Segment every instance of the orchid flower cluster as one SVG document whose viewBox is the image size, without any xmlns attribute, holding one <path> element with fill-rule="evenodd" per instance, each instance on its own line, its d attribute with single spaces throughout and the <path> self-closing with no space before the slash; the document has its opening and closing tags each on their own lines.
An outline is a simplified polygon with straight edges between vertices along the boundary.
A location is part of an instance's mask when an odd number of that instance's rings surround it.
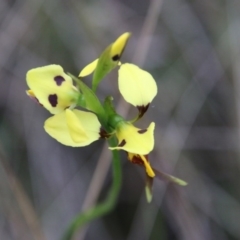
<svg viewBox="0 0 240 240">
<path fill-rule="evenodd" d="M 107 139 L 115 137 L 117 140 L 116 146 L 109 146 L 109 150 L 124 150 L 127 154 L 128 158 L 132 163 L 144 166 L 149 180 L 148 183 L 157 175 L 184 186 L 185 182 L 181 180 L 160 172 L 152 168 L 148 156 L 154 147 L 154 133 L 155 123 L 151 122 L 147 128 L 140 129 L 134 126 L 135 122 L 143 117 L 157 93 L 157 85 L 151 74 L 135 65 L 130 63 L 121 63 L 120 59 L 131 33 L 124 33 L 114 42 L 104 50 L 100 57 L 82 69 L 78 77 L 65 73 L 62 67 L 58 65 L 51 65 L 35 68 L 28 71 L 26 78 L 29 89 L 26 94 L 50 112 L 53 115 L 45 121 L 44 126 L 45 131 L 53 138 L 64 145 L 74 147 L 81 147 L 86 146 L 99 139 Z M 136 118 L 131 121 L 126 120 L 117 113 L 113 105 L 113 97 L 106 97 L 105 101 L 101 103 L 96 94 L 97 88 L 99 84 L 109 72 L 118 67 L 118 86 L 121 94 L 125 101 L 137 108 L 138 112 Z M 83 81 L 83 78 L 93 73 L 92 82 L 92 86 L 88 87 Z M 76 109 L 79 107 L 84 110 Z"/>
</svg>

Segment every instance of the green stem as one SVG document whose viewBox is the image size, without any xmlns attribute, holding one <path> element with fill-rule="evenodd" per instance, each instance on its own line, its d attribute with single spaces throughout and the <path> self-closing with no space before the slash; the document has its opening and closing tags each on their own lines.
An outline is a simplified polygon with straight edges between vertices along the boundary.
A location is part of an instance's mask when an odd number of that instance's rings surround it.
<svg viewBox="0 0 240 240">
<path fill-rule="evenodd" d="M 118 196 L 121 188 L 122 178 L 121 166 L 120 161 L 119 153 L 116 149 L 112 151 L 113 157 L 113 182 L 108 194 L 104 202 L 100 203 L 97 205 L 84 212 L 79 214 L 72 222 L 66 232 L 62 239 L 63 240 L 71 240 L 74 235 L 75 232 L 79 229 L 85 224 L 93 220 L 106 214 L 111 211 L 114 207 L 117 201 Z M 111 137 L 108 141 L 108 142 L 110 146 L 116 146 L 116 139 Z"/>
</svg>

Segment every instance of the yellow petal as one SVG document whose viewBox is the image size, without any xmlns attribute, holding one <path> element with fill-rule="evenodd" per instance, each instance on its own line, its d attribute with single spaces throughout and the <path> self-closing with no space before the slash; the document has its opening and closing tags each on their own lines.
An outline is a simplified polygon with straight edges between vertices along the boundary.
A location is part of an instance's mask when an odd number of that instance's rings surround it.
<svg viewBox="0 0 240 240">
<path fill-rule="evenodd" d="M 47 66 L 41 67 L 29 70 L 26 77 L 27 79 L 27 83 L 30 88 L 32 92 L 38 100 L 40 104 L 41 104 L 48 110 L 53 114 L 61 113 L 65 109 L 76 104 L 79 94 L 78 90 L 74 86 L 70 77 L 66 74 L 64 72 L 61 66 L 57 65 L 49 65 Z"/>
<path fill-rule="evenodd" d="M 155 176 L 155 174 L 150 165 L 148 161 L 146 160 L 145 156 L 142 155 L 140 156 L 144 163 L 145 169 L 146 167 L 146 171 L 148 175 L 148 176 L 153 177 Z"/>
<path fill-rule="evenodd" d="M 100 135 L 99 135 L 101 127 L 101 125 L 96 115 L 90 112 L 87 112 L 74 109 L 73 111 L 74 113 L 81 122 L 83 128 L 89 140 L 87 145 L 99 139 Z"/>
<path fill-rule="evenodd" d="M 123 52 L 129 38 L 131 34 L 127 32 L 127 33 L 122 34 L 110 47 L 110 56 L 111 60 L 115 62 L 116 61 L 118 62 Z M 96 69 L 98 62 L 99 59 L 97 59 L 95 60 L 86 66 L 82 69 L 79 75 L 79 77 L 84 77 L 90 75 Z M 117 64 L 118 66 L 118 63 Z"/>
<path fill-rule="evenodd" d="M 115 149 L 119 149 L 136 154 L 143 155 L 147 154 L 152 151 L 152 150 L 154 146 L 154 132 L 155 124 L 156 123 L 152 122 L 147 129 L 140 129 L 135 127 L 131 124 L 127 123 L 124 123 L 117 127 L 116 131 L 116 135 L 118 139 L 118 146 L 114 147 L 113 147 L 108 148 L 112 150 Z"/>
<path fill-rule="evenodd" d="M 82 69 L 82 70 L 79 75 L 79 77 L 84 77 L 90 75 L 95 69 L 98 63 L 98 59 L 94 60 L 94 61 L 90 63 Z"/>
<path fill-rule="evenodd" d="M 68 126 L 69 133 L 73 141 L 77 143 L 83 142 L 88 140 L 88 138 L 83 126 L 82 125 L 80 120 L 77 116 L 72 110 L 67 109 L 65 110 L 67 126 Z"/>
<path fill-rule="evenodd" d="M 137 66 L 133 64 L 125 63 L 120 66 L 119 73 L 119 77 L 118 81 L 119 89 L 122 95 L 127 102 L 137 107 L 146 106 L 150 103 L 151 103 L 154 97 L 156 96 L 157 92 L 157 86 L 155 81 L 150 73 L 141 69 Z"/>
<path fill-rule="evenodd" d="M 111 48 L 111 57 L 113 61 L 119 61 L 120 58 L 124 50 L 128 40 L 131 34 L 128 32 L 127 32 L 123 34 L 119 37 L 117 39 L 112 45 Z"/>
<path fill-rule="evenodd" d="M 86 146 L 99 139 L 99 134 L 101 126 L 97 118 L 93 113 L 80 111 L 81 110 L 75 110 L 71 111 L 69 109 L 65 111 L 55 115 L 49 118 L 45 121 L 44 127 L 47 133 L 52 137 L 61 143 L 68 146 L 77 147 Z"/>
</svg>

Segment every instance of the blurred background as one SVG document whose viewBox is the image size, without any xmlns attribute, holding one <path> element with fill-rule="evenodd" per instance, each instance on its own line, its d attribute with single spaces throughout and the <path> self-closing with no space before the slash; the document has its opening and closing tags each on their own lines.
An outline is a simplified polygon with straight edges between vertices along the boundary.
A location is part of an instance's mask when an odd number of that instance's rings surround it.
<svg viewBox="0 0 240 240">
<path fill-rule="evenodd" d="M 130 31 L 132 35 L 122 58 L 122 62 L 132 62 L 139 65 L 153 75 L 158 85 L 158 94 L 143 119 L 137 123 L 137 127 L 146 128 L 152 120 L 156 123 L 155 138 L 156 142 L 154 151 L 149 156 L 152 164 L 155 168 L 183 179 L 189 183 L 187 187 L 181 187 L 155 179 L 153 187 L 154 196 L 151 205 L 146 202 L 144 190 L 145 184 L 145 169 L 128 162 L 125 153 L 121 154 L 123 173 L 123 183 L 120 195 L 114 211 L 103 217 L 92 222 L 74 237 L 77 239 L 93 240 L 97 239 L 112 240 L 176 240 L 235 240 L 240 239 L 240 161 L 239 157 L 240 137 L 240 0 L 151 0 L 88 0 L 83 1 L 71 0 L 59 1 L 1 0 L 0 5 L 0 213 L 0 240 L 58 240 L 76 214 L 105 198 L 112 182 L 110 154 L 102 139 L 85 148 L 72 148 L 63 146 L 46 134 L 43 128 L 44 121 L 51 115 L 27 97 L 25 91 L 27 87 L 25 79 L 26 73 L 29 69 L 54 63 L 62 65 L 67 72 L 77 75 L 84 66 L 95 58 L 122 33 Z M 102 101 L 106 95 L 114 95 L 114 102 L 121 114 L 130 119 L 136 114 L 136 110 L 123 101 L 117 87 L 117 71 L 115 70 L 99 86 L 98 93 Z M 90 84 L 91 79 L 87 78 L 85 83 Z"/>
</svg>

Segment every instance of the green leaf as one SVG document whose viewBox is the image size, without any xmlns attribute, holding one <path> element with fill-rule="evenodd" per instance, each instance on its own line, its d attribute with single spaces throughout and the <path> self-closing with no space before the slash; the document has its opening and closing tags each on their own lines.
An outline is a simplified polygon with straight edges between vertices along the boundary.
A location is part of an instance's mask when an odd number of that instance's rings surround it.
<svg viewBox="0 0 240 240">
<path fill-rule="evenodd" d="M 103 52 L 99 58 L 93 77 L 92 86 L 93 91 L 95 92 L 98 86 L 98 85 L 108 73 L 116 67 L 119 63 L 119 61 L 124 50 L 128 40 L 130 36 L 130 33 L 124 33 L 113 43 L 106 48 Z"/>
<path fill-rule="evenodd" d="M 86 108 L 91 111 L 95 113 L 98 117 L 102 125 L 106 125 L 107 120 L 107 116 L 103 107 L 99 100 L 93 91 L 85 84 L 79 79 L 71 74 L 69 73 L 67 74 L 76 82 L 82 93 L 84 97 Z"/>
</svg>

